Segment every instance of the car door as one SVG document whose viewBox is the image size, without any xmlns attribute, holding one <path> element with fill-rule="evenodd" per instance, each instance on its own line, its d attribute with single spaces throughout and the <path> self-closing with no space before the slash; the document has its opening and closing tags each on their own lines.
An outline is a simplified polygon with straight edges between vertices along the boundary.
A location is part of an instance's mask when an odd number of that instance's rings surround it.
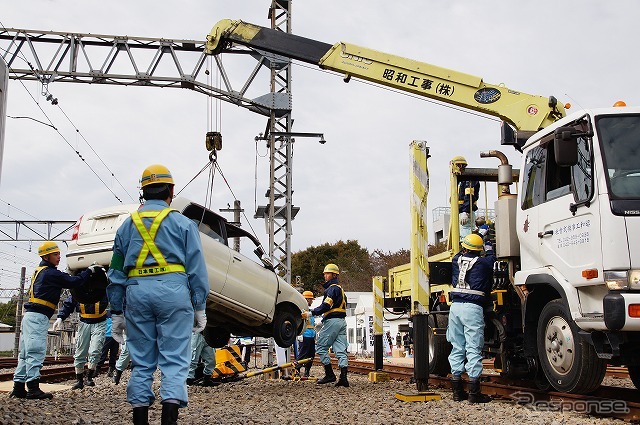
<svg viewBox="0 0 640 425">
<path fill-rule="evenodd" d="M 227 281 L 223 290 L 223 296 L 241 302 L 245 308 L 262 317 L 267 321 L 271 319 L 275 308 L 275 304 L 279 289 L 279 284 L 275 272 L 258 263 L 240 252 L 230 250 L 231 256 Z M 234 226 L 227 224 L 227 238 L 236 237 L 241 238 L 243 248 L 248 251 L 255 246 L 255 240 L 247 232 Z"/>
<path fill-rule="evenodd" d="M 183 209 L 182 213 L 195 222 L 200 233 L 205 261 L 207 269 L 210 289 L 217 295 L 221 295 L 226 284 L 230 260 L 230 251 L 226 243 L 223 230 L 223 219 L 210 211 L 196 204 L 190 203 Z"/>
</svg>

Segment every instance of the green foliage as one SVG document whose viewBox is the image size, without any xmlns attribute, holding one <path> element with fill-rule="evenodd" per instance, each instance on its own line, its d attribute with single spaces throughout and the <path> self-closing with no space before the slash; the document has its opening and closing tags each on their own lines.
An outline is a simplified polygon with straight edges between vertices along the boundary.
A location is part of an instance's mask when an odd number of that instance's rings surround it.
<svg viewBox="0 0 640 425">
<path fill-rule="evenodd" d="M 0 303 L 0 322 L 11 326 L 15 326 L 15 317 L 17 305 L 16 301 L 10 301 L 7 303 Z"/>
</svg>

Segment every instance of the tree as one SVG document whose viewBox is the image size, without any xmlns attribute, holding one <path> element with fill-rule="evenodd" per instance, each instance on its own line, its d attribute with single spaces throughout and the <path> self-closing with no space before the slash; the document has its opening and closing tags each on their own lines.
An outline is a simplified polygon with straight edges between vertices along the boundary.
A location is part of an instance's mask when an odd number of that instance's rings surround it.
<svg viewBox="0 0 640 425">
<path fill-rule="evenodd" d="M 14 327 L 16 322 L 15 319 L 17 305 L 17 302 L 12 300 L 6 303 L 0 303 L 0 322 Z"/>
</svg>

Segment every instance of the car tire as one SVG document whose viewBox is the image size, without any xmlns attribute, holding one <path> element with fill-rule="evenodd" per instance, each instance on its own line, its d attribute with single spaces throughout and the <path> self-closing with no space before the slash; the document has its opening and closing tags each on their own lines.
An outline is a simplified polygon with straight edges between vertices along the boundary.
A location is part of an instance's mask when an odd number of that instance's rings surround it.
<svg viewBox="0 0 640 425">
<path fill-rule="evenodd" d="M 203 336 L 206 342 L 210 347 L 215 348 L 219 348 L 223 347 L 228 344 L 230 337 L 230 332 L 223 328 L 219 327 L 207 326 L 203 332 Z"/>
<path fill-rule="evenodd" d="M 448 316 L 443 314 L 431 314 L 428 318 L 428 333 L 427 337 L 429 342 L 429 373 L 441 376 L 445 376 L 449 373 L 451 369 L 448 357 L 452 349 L 452 345 L 446 340 L 446 335 L 436 335 L 432 332 L 434 328 L 446 329 L 448 325 Z"/>
<path fill-rule="evenodd" d="M 295 342 L 302 319 L 299 312 L 296 316 L 290 309 L 284 308 L 278 310 L 273 321 L 273 337 L 277 345 L 283 348 L 290 347 Z"/>
<path fill-rule="evenodd" d="M 550 383 L 557 391 L 580 394 L 587 394 L 597 389 L 601 384 L 606 372 L 606 361 L 598 357 L 594 348 L 579 335 L 577 327 L 571 318 L 568 308 L 562 300 L 557 299 L 549 302 L 542 310 L 539 316 L 537 342 L 541 367 Z"/>
</svg>

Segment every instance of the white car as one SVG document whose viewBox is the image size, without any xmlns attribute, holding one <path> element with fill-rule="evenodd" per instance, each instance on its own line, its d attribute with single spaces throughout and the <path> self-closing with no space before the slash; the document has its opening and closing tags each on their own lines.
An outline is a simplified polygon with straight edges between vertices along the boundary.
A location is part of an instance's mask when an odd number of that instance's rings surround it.
<svg viewBox="0 0 640 425">
<path fill-rule="evenodd" d="M 210 290 L 207 302 L 207 326 L 203 334 L 211 347 L 220 347 L 227 344 L 231 333 L 235 335 L 273 337 L 280 347 L 289 347 L 303 330 L 302 311 L 307 311 L 307 303 L 300 293 L 276 274 L 270 262 L 266 258 L 258 240 L 248 232 L 228 222 L 225 218 L 203 207 L 184 198 L 175 198 L 170 207 L 179 211 L 198 225 L 208 272 Z M 117 229 L 140 204 L 129 204 L 93 211 L 82 216 L 75 225 L 72 239 L 68 245 L 67 262 L 70 273 L 77 273 L 95 262 L 107 268 L 111 260 L 113 244 Z M 257 263 L 229 247 L 234 238 L 240 238 L 244 244 L 250 243 L 261 262 Z"/>
</svg>

